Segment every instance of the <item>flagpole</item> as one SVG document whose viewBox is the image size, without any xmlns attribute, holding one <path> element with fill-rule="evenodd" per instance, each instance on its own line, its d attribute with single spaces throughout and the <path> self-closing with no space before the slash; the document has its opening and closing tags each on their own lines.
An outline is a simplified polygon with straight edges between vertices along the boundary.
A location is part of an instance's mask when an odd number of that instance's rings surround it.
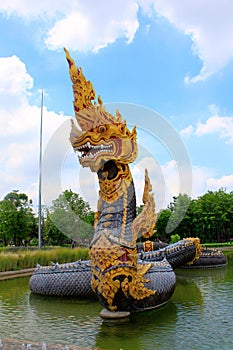
<svg viewBox="0 0 233 350">
<path fill-rule="evenodd" d="M 40 128 L 40 139 L 39 158 L 39 187 L 38 212 L 38 248 L 41 249 L 42 245 L 42 224 L 41 205 L 41 191 L 42 173 L 42 133 L 43 115 L 43 103 L 44 101 L 43 90 L 42 88 L 41 97 L 41 109 Z"/>
</svg>

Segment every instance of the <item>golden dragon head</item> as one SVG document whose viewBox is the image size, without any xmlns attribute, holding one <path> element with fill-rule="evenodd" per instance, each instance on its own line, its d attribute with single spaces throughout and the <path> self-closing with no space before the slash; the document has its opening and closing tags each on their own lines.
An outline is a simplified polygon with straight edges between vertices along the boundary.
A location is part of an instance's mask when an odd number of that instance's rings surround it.
<svg viewBox="0 0 233 350">
<path fill-rule="evenodd" d="M 72 119 L 72 128 L 70 136 L 70 140 L 75 152 L 79 152 L 79 162 L 84 167 L 90 167 L 92 171 L 97 172 L 107 160 L 114 160 L 121 163 L 126 164 L 133 162 L 137 156 L 136 129 L 135 125 L 131 131 L 127 128 L 126 121 L 122 120 L 121 114 L 117 111 L 115 117 L 106 111 L 99 95 L 98 97 L 98 103 L 91 104 L 95 98 L 95 92 L 91 82 L 86 79 L 82 72 L 82 69 L 77 67 L 74 61 L 70 56 L 68 51 L 64 48 L 69 66 L 70 77 L 73 84 L 74 103 L 74 109 L 76 118 L 81 130 L 77 128 Z"/>
</svg>

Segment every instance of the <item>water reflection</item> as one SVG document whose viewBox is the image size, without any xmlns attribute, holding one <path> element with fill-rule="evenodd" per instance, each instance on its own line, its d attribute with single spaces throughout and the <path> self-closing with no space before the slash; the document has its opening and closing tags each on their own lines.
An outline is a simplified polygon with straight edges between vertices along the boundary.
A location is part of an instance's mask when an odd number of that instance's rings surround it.
<svg viewBox="0 0 233 350">
<path fill-rule="evenodd" d="M 176 273 L 177 283 L 174 297 L 175 299 L 176 304 L 192 307 L 192 305 L 194 306 L 203 304 L 203 296 L 196 280 L 194 279 L 185 277 L 184 274 L 179 275 L 179 272 L 176 271 Z"/>
<path fill-rule="evenodd" d="M 157 345 L 165 339 L 168 330 L 174 329 L 177 319 L 177 308 L 174 302 L 170 301 L 167 305 L 159 309 L 142 313 L 137 313 L 133 315 L 128 319 L 122 323 L 115 321 L 104 320 L 103 321 L 96 339 L 96 346 L 102 349 L 107 349 L 107 344 L 109 344 L 108 349 L 116 350 L 123 349 L 151 349 L 149 348 L 158 349 Z M 110 345 L 109 339 L 111 339 L 111 348 Z"/>
<path fill-rule="evenodd" d="M 84 299 L 60 298 L 44 296 L 37 296 L 31 294 L 29 300 L 31 309 L 34 315 L 34 327 L 32 328 L 40 329 L 41 334 L 45 342 L 54 342 L 54 338 L 56 339 L 56 343 L 63 344 L 68 344 L 81 345 L 87 347 L 92 347 L 94 343 L 102 321 L 99 316 L 101 309 L 101 307 L 97 301 L 92 299 Z"/>
<path fill-rule="evenodd" d="M 118 322 L 102 320 L 99 315 L 102 306 L 95 300 L 59 298 L 31 295 L 29 289 L 29 278 L 21 278 L 0 282 L 0 338 L 7 337 L 28 341 L 73 345 L 77 345 L 88 348 L 98 347 L 102 349 L 125 350 L 158 349 L 162 350 L 173 349 L 209 349 L 213 350 L 224 349 L 228 350 L 232 348 L 233 338 L 233 323 L 231 307 L 233 303 L 233 253 L 228 253 L 228 263 L 226 267 L 210 270 L 176 270 L 177 286 L 171 301 L 161 309 L 148 312 L 135 314 L 122 322 Z"/>
</svg>

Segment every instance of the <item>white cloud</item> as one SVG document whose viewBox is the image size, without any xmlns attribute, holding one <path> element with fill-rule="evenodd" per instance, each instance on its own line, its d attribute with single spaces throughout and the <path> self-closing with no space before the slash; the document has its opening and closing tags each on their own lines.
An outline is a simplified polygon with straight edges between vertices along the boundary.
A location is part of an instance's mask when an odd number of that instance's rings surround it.
<svg viewBox="0 0 233 350">
<path fill-rule="evenodd" d="M 193 187 L 192 198 L 198 198 L 198 197 L 203 195 L 204 194 L 208 191 L 217 191 L 221 188 L 225 188 L 227 192 L 233 191 L 233 174 L 221 176 L 219 178 L 215 176 L 215 170 L 205 167 L 198 166 L 194 166 L 193 169 Z"/>
<path fill-rule="evenodd" d="M 187 137 L 191 135 L 192 133 L 193 135 L 194 127 L 191 125 L 189 125 L 189 126 L 181 130 L 180 133 L 183 137 Z"/>
<path fill-rule="evenodd" d="M 192 196 L 190 197 L 195 198 L 197 198 L 207 192 L 209 189 L 207 183 L 208 185 L 208 180 L 209 178 L 214 176 L 214 170 L 203 166 L 193 166 L 193 177 Z"/>
<path fill-rule="evenodd" d="M 227 192 L 233 191 L 233 174 L 229 175 L 225 175 L 220 178 L 216 177 L 216 170 L 208 167 L 194 165 L 192 168 L 192 190 L 189 196 L 193 199 L 197 198 L 203 195 L 208 191 L 216 191 L 221 188 L 225 188 Z M 173 168 L 173 171 L 171 165 L 167 164 L 167 170 L 168 174 L 170 174 L 168 178 L 170 178 L 170 182 L 172 185 L 173 178 L 175 174 Z M 174 186 L 172 193 L 177 193 L 177 188 L 175 192 L 175 187 Z"/>
<path fill-rule="evenodd" d="M 210 190 L 215 191 L 221 188 L 223 188 L 227 189 L 228 193 L 229 191 L 233 191 L 233 174 L 229 175 L 226 175 L 219 178 L 213 178 L 213 177 L 208 179 L 207 181 L 207 185 L 209 189 Z"/>
<path fill-rule="evenodd" d="M 227 142 L 229 143 L 233 143 L 233 117 L 227 116 L 219 116 L 215 115 L 207 119 L 206 123 L 201 123 L 199 122 L 195 131 L 196 136 L 202 136 L 207 134 L 211 134 L 215 133 L 220 135 L 221 138 L 224 138 L 228 140 Z"/>
<path fill-rule="evenodd" d="M 188 74 L 185 78 L 185 82 L 195 82 L 203 80 L 222 69 L 226 66 L 233 57 L 233 43 L 232 39 L 233 23 L 232 19 L 233 3 L 231 0 L 225 0 L 221 1 L 217 0 L 201 0 L 203 1 L 191 0 L 187 1 L 183 0 L 153 0 L 154 6 L 157 13 L 165 18 L 171 23 L 186 34 L 191 36 L 193 43 L 193 51 L 200 59 L 203 63 L 200 73 L 195 76 L 191 77 Z"/>
<path fill-rule="evenodd" d="M 209 110 L 212 115 L 218 115 L 219 113 L 219 107 L 215 104 L 209 104 L 208 107 Z"/>
<path fill-rule="evenodd" d="M 36 196 L 35 190 L 38 177 L 39 149 L 40 108 L 34 105 L 30 105 L 28 101 L 28 95 L 32 93 L 33 83 L 33 79 L 27 72 L 24 63 L 16 56 L 5 58 L 0 58 L 0 89 L 1 93 L 0 118 L 1 127 L 0 132 L 1 141 L 0 146 L 0 169 L 1 174 L 0 193 L 1 199 L 6 193 L 16 189 L 25 192 L 35 200 Z M 57 115 L 55 112 L 49 111 L 44 106 L 43 125 L 43 144 L 45 145 L 61 123 L 67 118 L 62 115 Z M 63 136 L 68 138 L 68 134 Z"/>
<path fill-rule="evenodd" d="M 86 6 L 82 5 L 78 10 L 73 11 L 60 20 L 55 23 L 48 33 L 46 41 L 47 47 L 54 50 L 66 46 L 72 50 L 83 51 L 85 52 L 89 50 L 96 52 L 100 49 L 105 47 L 114 42 L 119 38 L 125 38 L 129 44 L 132 41 L 139 26 L 137 15 L 138 5 L 133 1 L 121 1 L 115 2 L 104 1 L 100 2 L 93 2 L 90 8 L 90 2 L 86 2 Z"/>
<path fill-rule="evenodd" d="M 95 211 L 97 210 L 97 204 L 99 192 L 99 187 L 97 174 L 92 172 L 89 168 L 85 168 L 81 167 L 78 160 L 76 155 L 74 153 L 73 149 L 70 149 L 64 161 L 61 171 L 61 186 L 60 191 L 57 191 L 58 195 L 66 189 L 71 189 L 75 192 L 79 194 L 82 198 L 90 204 L 91 208 Z"/>
<path fill-rule="evenodd" d="M 78 46 L 81 51 L 85 51 L 89 48 L 92 34 L 91 31 L 91 24 L 89 19 L 86 15 L 78 13 L 72 13 L 65 18 L 60 20 L 56 22 L 52 29 L 49 30 L 47 38 L 46 43 L 49 49 L 55 50 L 61 47 L 67 47 L 72 48 L 76 50 Z"/>
<path fill-rule="evenodd" d="M 181 136 L 186 137 L 188 137 L 192 135 L 195 135 L 199 137 L 210 134 L 214 134 L 219 135 L 220 138 L 225 139 L 227 144 L 232 144 L 233 142 L 233 117 L 231 116 L 224 116 L 214 115 L 210 117 L 204 122 L 198 122 L 196 126 L 190 125 L 180 131 Z M 213 107 L 209 107 L 215 109 L 213 110 L 217 110 L 217 108 L 214 104 Z"/>
<path fill-rule="evenodd" d="M 14 55 L 10 57 L 0 57 L 0 114 L 4 109 L 6 105 L 8 114 L 15 109 L 15 106 L 23 106 L 31 89 L 33 85 L 33 80 L 31 76 L 27 73 L 25 64 L 16 56 Z M 2 127 L 0 133 L 4 131 Z"/>
<path fill-rule="evenodd" d="M 135 185 L 136 193 L 138 201 L 138 205 L 142 203 L 142 198 L 144 186 L 144 181 L 145 169 L 147 169 L 152 186 L 152 190 L 155 196 L 156 206 L 156 210 L 158 211 L 167 207 L 172 200 L 173 202 L 173 197 L 179 195 L 179 193 L 183 193 L 184 183 L 181 184 L 181 173 L 178 172 L 181 171 L 184 179 L 187 172 L 189 174 L 190 169 L 185 168 L 179 169 L 175 160 L 171 160 L 163 164 L 159 164 L 154 157 L 146 157 L 136 163 L 132 169 L 132 173 Z M 189 188 L 188 195 L 191 195 L 192 188 Z"/>
<path fill-rule="evenodd" d="M 195 82 L 203 80 L 222 69 L 233 59 L 233 43 L 232 39 L 233 23 L 232 18 L 233 4 L 232 0 L 205 0 L 201 1 L 193 0 L 124 0 L 112 1 L 104 0 L 100 1 L 88 0 L 84 1 L 78 0 L 71 1 L 57 0 L 42 0 L 38 1 L 24 0 L 0 1 L 0 11 L 8 16 L 15 14 L 29 21 L 34 21 L 40 19 L 40 26 L 44 26 L 46 42 L 49 49 L 55 50 L 65 46 L 71 49 L 85 52 L 89 50 L 96 52 L 123 37 L 128 43 L 132 42 L 139 27 L 138 11 L 139 7 L 151 22 L 155 13 L 165 18 L 173 25 L 191 38 L 193 43 L 193 52 L 203 63 L 200 73 L 194 76 L 186 75 L 185 82 Z"/>
<path fill-rule="evenodd" d="M 136 197 L 137 201 L 137 205 L 141 205 L 143 196 L 145 177 L 145 169 L 147 169 L 149 178 L 152 185 L 152 191 L 154 195 L 156 203 L 156 210 L 158 210 L 164 206 L 166 194 L 166 191 L 164 179 L 164 175 L 162 171 L 162 167 L 158 163 L 155 158 L 148 154 L 141 158 L 140 153 L 141 148 L 139 144 L 139 155 L 138 160 L 133 163 L 131 167 L 132 175 L 135 187 Z"/>
<path fill-rule="evenodd" d="M 138 187 L 141 194 L 142 194 L 144 183 L 144 174 L 141 170 L 149 167 L 149 174 L 155 195 L 157 211 L 158 210 L 166 208 L 169 203 L 173 201 L 173 197 L 179 195 L 179 193 L 183 193 L 181 189 L 180 178 L 176 161 L 172 160 L 160 165 L 157 164 L 157 170 L 155 170 L 155 161 L 152 157 L 151 159 L 145 158 L 140 164 L 139 169 L 133 169 L 132 173 L 135 180 L 136 188 Z M 219 178 L 215 177 L 215 169 L 202 166 L 192 166 L 192 181 L 191 188 L 189 188 L 189 193 L 185 193 L 192 198 L 197 198 L 203 195 L 209 190 L 216 191 L 224 187 L 228 192 L 233 191 L 233 175 L 226 175 Z M 185 172 L 185 168 L 181 171 Z"/>
<path fill-rule="evenodd" d="M 137 19 L 138 7 L 137 1 L 131 0 L 123 0 L 113 1 L 103 0 L 100 2 L 91 0 L 81 1 L 69 1 L 59 0 L 55 2 L 50 0 L 43 0 L 39 2 L 35 2 L 30 0 L 13 0 L 9 2 L 0 3 L 0 12 L 6 13 L 8 16 L 15 14 L 29 21 L 36 21 L 38 17 L 42 20 L 40 25 L 51 25 L 46 36 L 46 44 L 48 48 L 54 50 L 65 47 L 75 50 L 85 52 L 89 50 L 96 52 L 114 42 L 119 38 L 125 38 L 127 43 L 132 42 L 140 24 Z"/>
<path fill-rule="evenodd" d="M 40 19 L 44 18 L 44 19 L 56 17 L 68 11 L 71 11 L 75 4 L 74 1 L 56 0 L 56 4 L 53 0 L 42 0 L 38 1 L 24 0 L 13 0 L 9 1 L 0 1 L 0 11 L 7 15 L 7 16 L 16 15 L 25 19 L 29 21 L 37 19 L 40 17 Z"/>
</svg>

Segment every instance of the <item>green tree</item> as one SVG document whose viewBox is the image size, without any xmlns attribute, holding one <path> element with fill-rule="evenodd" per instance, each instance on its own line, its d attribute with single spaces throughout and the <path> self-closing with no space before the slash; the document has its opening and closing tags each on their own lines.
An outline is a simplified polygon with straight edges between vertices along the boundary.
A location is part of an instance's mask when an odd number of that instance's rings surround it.
<svg viewBox="0 0 233 350">
<path fill-rule="evenodd" d="M 83 200 L 83 199 L 79 194 L 75 193 L 70 190 L 67 190 L 60 194 L 58 198 L 53 201 L 52 206 L 48 209 L 47 213 L 47 217 L 45 221 L 45 230 L 46 240 L 53 244 L 60 244 L 67 243 L 73 241 L 80 245 L 89 245 L 94 233 L 94 212 L 90 208 L 89 203 Z"/>
<path fill-rule="evenodd" d="M 0 203 L 0 240 L 3 245 L 6 246 L 12 241 L 16 231 L 17 221 L 17 210 L 13 203 L 10 201 L 6 200 L 2 200 Z"/>
<path fill-rule="evenodd" d="M 172 244 L 177 242 L 182 238 L 177 234 L 173 234 L 175 235 L 171 235 L 171 236 L 170 239 L 171 237 L 170 243 Z"/>
<path fill-rule="evenodd" d="M 19 193 L 17 190 L 12 192 L 8 193 L 0 203 L 0 238 L 3 244 L 6 245 L 10 243 L 16 245 L 25 245 L 35 236 L 35 232 L 37 229 L 36 219 L 32 209 L 32 201 L 28 199 L 27 195 L 23 193 Z"/>
<path fill-rule="evenodd" d="M 180 195 L 177 197 L 173 197 L 174 201 L 170 203 L 167 210 L 172 214 L 167 222 L 166 232 L 172 232 L 173 235 L 178 234 L 183 238 L 188 236 L 199 237 L 202 243 L 211 242 L 218 242 L 229 241 L 233 236 L 233 192 L 228 193 L 223 189 L 219 189 L 217 192 L 209 191 L 197 199 L 192 200 L 186 195 Z M 160 229 L 160 220 L 163 219 L 162 212 L 158 217 L 158 221 L 156 226 L 158 233 L 164 232 L 165 220 L 163 220 L 163 229 Z M 169 217 L 168 213 L 165 214 Z"/>
<path fill-rule="evenodd" d="M 169 242 L 169 236 L 166 230 L 167 226 L 167 225 L 172 214 L 171 210 L 169 209 L 163 209 L 165 210 L 161 210 L 158 215 L 155 228 L 156 230 L 156 235 L 160 240 L 165 242 Z"/>
<path fill-rule="evenodd" d="M 169 233 L 178 234 L 182 237 L 186 237 L 188 233 L 189 236 L 190 228 L 190 222 L 188 213 L 188 209 L 191 202 L 191 198 L 186 194 L 180 194 L 176 197 L 173 197 L 174 201 L 169 205 L 168 209 L 170 209 L 172 214 L 169 220 L 166 230 Z"/>
<path fill-rule="evenodd" d="M 232 192 L 228 195 L 224 189 L 219 189 L 217 192 L 209 191 L 198 199 L 196 207 L 197 210 L 196 217 L 199 221 L 199 233 L 204 243 L 205 242 L 216 242 L 226 241 L 232 238 L 233 232 L 233 196 Z"/>
</svg>

